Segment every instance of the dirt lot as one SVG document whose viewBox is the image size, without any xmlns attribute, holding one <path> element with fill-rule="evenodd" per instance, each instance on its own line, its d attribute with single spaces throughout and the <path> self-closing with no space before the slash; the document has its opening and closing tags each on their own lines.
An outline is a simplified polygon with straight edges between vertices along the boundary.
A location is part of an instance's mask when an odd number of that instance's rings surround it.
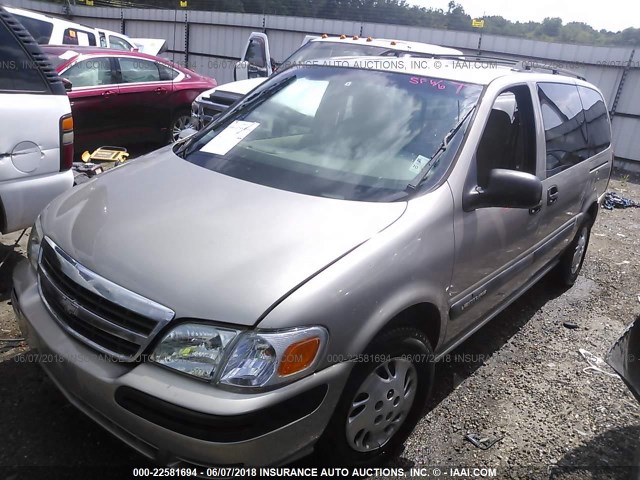
<svg viewBox="0 0 640 480">
<path fill-rule="evenodd" d="M 610 211 L 601 210 L 591 238 L 587 259 L 578 283 L 568 291 L 557 290 L 545 279 L 437 366 L 438 379 L 430 409 L 406 444 L 404 452 L 391 464 L 403 466 L 441 466 L 444 473 L 451 467 L 497 467 L 498 478 L 609 479 L 635 478 L 634 467 L 640 459 L 640 407 L 619 378 L 583 369 L 589 366 L 577 350 L 585 349 L 601 358 L 627 324 L 640 315 L 640 209 Z M 26 346 L 1 340 L 0 345 L 0 466 L 141 466 L 149 463 L 98 427 L 67 403 L 37 365 L 20 361 Z M 9 302 L 10 270 L 24 252 L 26 238 L 0 269 L 0 339 L 20 337 Z M 620 178 L 612 182 L 609 189 L 640 201 L 640 183 Z M 480 450 L 464 439 L 466 433 L 502 439 L 488 450 Z M 8 246 L 16 236 L 6 236 L 2 242 Z M 577 328 L 567 328 L 564 323 L 571 323 Z M 2 254 L 11 250 L 5 245 Z"/>
</svg>

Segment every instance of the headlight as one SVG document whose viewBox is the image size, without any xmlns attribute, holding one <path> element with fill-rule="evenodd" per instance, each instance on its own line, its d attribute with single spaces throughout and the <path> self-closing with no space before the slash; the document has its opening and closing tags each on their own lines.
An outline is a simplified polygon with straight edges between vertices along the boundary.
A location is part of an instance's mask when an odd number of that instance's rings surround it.
<svg viewBox="0 0 640 480">
<path fill-rule="evenodd" d="M 193 118 L 194 117 L 198 117 L 199 113 L 199 103 L 200 97 L 198 97 L 192 104 L 192 109 L 191 109 Z"/>
<path fill-rule="evenodd" d="M 173 329 L 164 337 L 151 356 L 151 360 L 165 366 L 203 379 L 234 387 L 245 388 L 256 388 L 272 386 L 292 381 L 312 372 L 320 359 L 320 354 L 324 349 L 328 335 L 323 327 L 309 327 L 278 331 L 247 331 L 243 332 L 202 324 L 182 324 Z"/>
<path fill-rule="evenodd" d="M 41 247 L 41 243 L 43 239 L 43 233 L 41 223 L 40 216 L 38 216 L 35 221 L 34 225 L 32 226 L 28 242 L 27 249 L 27 255 L 30 262 L 33 268 L 37 270 L 40 251 Z"/>
<path fill-rule="evenodd" d="M 325 345 L 327 338 L 327 331 L 321 327 L 308 327 L 276 332 L 257 331 L 244 333 L 235 345 L 227 361 L 220 378 L 220 383 L 238 387 L 262 387 L 271 386 L 291 381 L 311 372 L 320 359 L 320 353 Z"/>
<path fill-rule="evenodd" d="M 239 331 L 219 328 L 213 326 L 201 324 L 182 324 L 173 329 L 164 337 L 151 356 L 151 360 L 167 367 L 204 379 L 212 379 L 223 356 L 225 348 L 235 337 Z"/>
</svg>

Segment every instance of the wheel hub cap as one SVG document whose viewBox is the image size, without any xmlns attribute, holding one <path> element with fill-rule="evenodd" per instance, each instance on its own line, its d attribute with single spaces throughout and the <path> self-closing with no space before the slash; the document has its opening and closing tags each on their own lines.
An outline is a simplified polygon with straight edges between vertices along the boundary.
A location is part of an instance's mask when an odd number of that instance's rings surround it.
<svg viewBox="0 0 640 480">
<path fill-rule="evenodd" d="M 572 274 L 575 274 L 580 266 L 583 257 L 585 252 L 586 246 L 587 232 L 586 228 L 583 228 L 580 233 L 574 252 L 572 260 L 571 269 Z"/>
<path fill-rule="evenodd" d="M 355 450 L 361 452 L 373 451 L 384 446 L 398 430 L 405 420 L 414 402 L 417 385 L 417 372 L 415 367 L 410 361 L 397 358 L 393 358 L 382 364 L 366 377 L 352 401 L 346 421 L 346 434 L 349 445 Z"/>
</svg>

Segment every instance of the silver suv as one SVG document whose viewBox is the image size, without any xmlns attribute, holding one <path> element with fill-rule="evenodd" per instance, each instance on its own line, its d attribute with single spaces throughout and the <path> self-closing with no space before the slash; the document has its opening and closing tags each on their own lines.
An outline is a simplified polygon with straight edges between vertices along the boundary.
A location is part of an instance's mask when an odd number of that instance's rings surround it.
<svg viewBox="0 0 640 480">
<path fill-rule="evenodd" d="M 610 120 L 600 91 L 586 81 L 561 75 L 520 70 L 514 66 L 460 64 L 460 60 L 393 59 L 383 64 L 369 57 L 287 69 L 274 76 L 197 135 L 119 167 L 57 199 L 45 209 L 31 231 L 28 261 L 15 268 L 13 306 L 32 348 L 65 361 L 44 363 L 43 368 L 74 405 L 142 454 L 171 465 L 260 465 L 286 463 L 317 448 L 327 461 L 342 465 L 375 462 L 403 443 L 419 419 L 434 378 L 434 362 L 462 342 L 548 272 L 567 286 L 577 279 L 612 165 Z"/>
</svg>

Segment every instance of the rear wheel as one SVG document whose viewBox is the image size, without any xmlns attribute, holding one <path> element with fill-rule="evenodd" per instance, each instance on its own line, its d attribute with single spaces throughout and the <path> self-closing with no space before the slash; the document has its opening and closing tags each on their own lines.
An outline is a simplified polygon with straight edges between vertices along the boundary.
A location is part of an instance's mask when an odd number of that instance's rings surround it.
<svg viewBox="0 0 640 480">
<path fill-rule="evenodd" d="M 401 446 L 419 421 L 431 389 L 434 371 L 432 350 L 424 332 L 411 327 L 401 327 L 380 334 L 361 357 L 364 360 L 355 365 L 331 420 L 317 446 L 322 461 L 338 465 L 370 465 L 382 461 Z"/>
<path fill-rule="evenodd" d="M 576 235 L 561 257 L 559 262 L 554 271 L 554 275 L 558 283 L 564 286 L 572 286 L 577 279 L 582 267 L 585 258 L 590 236 L 590 232 L 592 224 L 592 220 L 588 215 L 581 225 Z"/>
</svg>

